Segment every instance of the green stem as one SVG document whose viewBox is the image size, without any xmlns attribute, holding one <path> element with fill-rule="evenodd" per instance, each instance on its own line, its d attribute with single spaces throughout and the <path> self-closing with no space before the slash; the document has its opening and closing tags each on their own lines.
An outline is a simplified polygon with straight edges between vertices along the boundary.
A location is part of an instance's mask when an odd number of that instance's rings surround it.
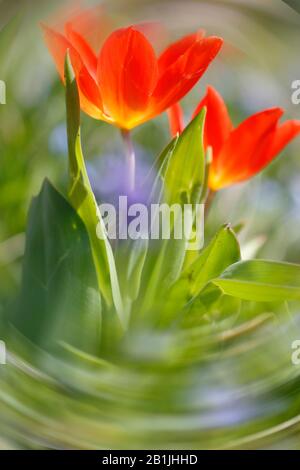
<svg viewBox="0 0 300 470">
<path fill-rule="evenodd" d="M 215 197 L 216 193 L 215 191 L 211 190 L 209 190 L 207 196 L 205 203 L 205 208 L 204 210 L 205 218 L 207 217 L 213 201 Z"/>
<path fill-rule="evenodd" d="M 125 145 L 125 150 L 126 160 L 128 172 L 128 185 L 130 193 L 134 192 L 135 188 L 135 175 L 136 167 L 135 158 L 135 154 L 131 138 L 130 131 L 126 130 L 121 130 L 123 140 Z"/>
</svg>

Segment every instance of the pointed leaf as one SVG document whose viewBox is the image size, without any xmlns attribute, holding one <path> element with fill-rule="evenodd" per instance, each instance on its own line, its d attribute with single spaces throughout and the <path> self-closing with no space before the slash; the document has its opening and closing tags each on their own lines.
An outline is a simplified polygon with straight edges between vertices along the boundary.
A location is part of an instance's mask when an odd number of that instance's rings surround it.
<svg viewBox="0 0 300 470">
<path fill-rule="evenodd" d="M 224 271 L 225 268 L 240 260 L 240 250 L 238 242 L 233 231 L 229 225 L 224 225 L 218 232 L 206 248 L 202 251 L 200 253 L 198 257 L 186 270 L 181 277 L 188 279 L 190 288 L 190 296 L 197 296 L 206 284 Z"/>
<path fill-rule="evenodd" d="M 176 141 L 166 169 L 164 177 L 165 189 L 165 202 L 171 204 L 178 203 L 182 203 L 182 195 L 186 194 L 188 203 L 194 203 L 199 202 L 201 191 L 205 183 L 205 155 L 203 145 L 203 133 L 206 111 L 204 110 L 198 114 L 186 128 Z"/>
<path fill-rule="evenodd" d="M 92 249 L 100 290 L 109 306 L 112 297 L 123 327 L 127 322 L 124 312 L 114 259 L 111 246 L 106 236 L 104 224 L 90 184 L 86 169 L 81 147 L 80 130 L 80 109 L 77 85 L 70 61 L 67 55 L 65 67 L 66 89 L 67 124 L 69 155 L 70 183 L 69 197 L 72 204 L 82 219 L 86 226 L 90 238 Z"/>
<path fill-rule="evenodd" d="M 241 299 L 259 302 L 265 302 L 282 301 L 300 299 L 300 266 L 295 264 L 277 262 L 260 260 L 251 260 L 237 263 L 231 266 L 218 278 L 213 281 L 215 285 L 221 288 L 224 293 Z"/>
<path fill-rule="evenodd" d="M 160 165 L 159 176 L 162 180 L 163 187 L 160 196 L 159 204 L 164 203 L 171 213 L 173 205 L 177 204 L 181 208 L 186 204 L 195 204 L 200 202 L 201 193 L 205 180 L 205 160 L 203 148 L 203 131 L 205 115 L 205 110 L 197 116 L 178 138 L 174 139 L 166 148 L 159 159 Z M 182 270 L 189 240 L 183 226 L 183 216 L 178 214 L 173 217 L 169 217 L 170 223 L 170 239 L 151 240 L 143 274 L 142 289 L 143 294 L 140 310 L 149 310 L 153 304 L 158 302 L 160 292 L 165 291 L 178 279 Z M 173 235 L 181 229 L 182 236 L 176 239 Z M 195 221 L 195 214 L 193 210 L 192 217 Z M 190 230 L 193 224 L 193 220 L 191 220 Z"/>
<path fill-rule="evenodd" d="M 68 342 L 74 346 L 94 354 L 99 352 L 101 325 L 101 301 L 98 289 L 96 275 L 88 235 L 85 227 L 81 220 L 72 207 L 56 190 L 49 182 L 45 181 L 39 195 L 33 199 L 30 210 L 26 238 L 26 246 L 23 269 L 22 288 L 17 308 L 12 319 L 12 324 L 25 336 L 34 343 L 43 348 L 53 348 L 61 341 Z"/>
</svg>

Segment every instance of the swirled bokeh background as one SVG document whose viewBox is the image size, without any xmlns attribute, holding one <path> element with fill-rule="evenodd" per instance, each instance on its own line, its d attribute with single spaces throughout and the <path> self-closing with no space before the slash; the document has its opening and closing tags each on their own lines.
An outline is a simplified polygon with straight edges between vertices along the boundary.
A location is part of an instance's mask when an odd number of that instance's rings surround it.
<svg viewBox="0 0 300 470">
<path fill-rule="evenodd" d="M 240 310 L 231 302 L 226 313 L 212 312 L 209 322 L 203 321 L 195 328 L 134 329 L 119 341 L 110 341 L 101 357 L 94 357 L 64 345 L 64 353 L 57 356 L 32 344 L 17 332 L 7 335 L 6 310 L 19 293 L 27 213 L 31 197 L 37 193 L 45 176 L 63 188 L 67 177 L 67 159 L 64 92 L 42 39 L 38 23 L 48 17 L 62 2 L 2 0 L 0 4 L 0 79 L 7 83 L 7 104 L 0 107 L 0 338 L 7 338 L 7 364 L 0 367 L 0 448 L 197 448 L 300 448 L 300 367 L 291 363 L 292 342 L 300 338 L 299 305 L 253 305 L 248 301 Z M 107 11 L 118 25 L 144 21 L 160 21 L 165 27 L 164 38 L 175 38 L 200 27 L 225 39 L 225 48 L 205 76 L 183 103 L 186 120 L 205 92 L 206 85 L 211 82 L 225 97 L 235 124 L 258 109 L 281 105 L 289 117 L 299 118 L 300 107 L 291 102 L 292 82 L 300 79 L 299 45 L 300 41 L 300 14 L 285 2 L 278 0 L 113 0 L 106 3 Z M 300 263 L 300 141 L 296 140 L 266 171 L 251 181 L 223 191 L 217 196 L 208 221 L 207 238 L 224 222 L 246 223 L 240 237 L 244 259 L 255 256 Z M 118 157 L 121 151 L 120 137 L 115 129 L 83 116 L 83 142 L 89 170 L 95 190 L 103 190 L 103 161 Z M 136 129 L 133 136 L 138 153 L 149 164 L 169 140 L 167 119 L 164 115 Z"/>
</svg>

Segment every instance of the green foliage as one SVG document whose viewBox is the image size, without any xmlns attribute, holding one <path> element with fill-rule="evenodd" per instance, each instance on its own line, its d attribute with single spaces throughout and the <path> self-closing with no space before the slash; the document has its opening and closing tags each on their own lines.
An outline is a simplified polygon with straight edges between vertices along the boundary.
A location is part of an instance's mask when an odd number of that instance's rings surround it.
<svg viewBox="0 0 300 470">
<path fill-rule="evenodd" d="M 264 261 L 240 261 L 240 248 L 234 231 L 228 224 L 221 227 L 206 247 L 195 253 L 191 259 L 187 250 L 188 237 L 174 238 L 177 223 L 183 223 L 174 216 L 169 239 L 129 241 L 118 246 L 114 255 L 106 234 L 86 170 L 80 142 L 80 115 L 78 91 L 69 58 L 66 59 L 66 93 L 70 180 L 69 201 L 86 227 L 98 281 L 98 288 L 105 301 L 104 309 L 107 319 L 116 312 L 125 330 L 131 317 L 133 326 L 137 320 L 139 325 L 146 319 L 163 328 L 178 321 L 183 328 L 202 324 L 204 318 L 215 316 L 216 311 L 221 316 L 240 309 L 240 300 L 275 303 L 299 298 L 300 275 L 298 266 Z M 202 201 L 206 191 L 208 167 L 203 148 L 203 132 L 205 110 L 195 118 L 182 134 L 169 144 L 158 159 L 158 174 L 152 190 L 159 203 L 184 205 L 188 203 L 197 204 Z M 114 337 L 115 322 L 109 320 L 105 327 L 105 335 L 108 339 Z M 38 200 L 45 200 L 44 194 L 56 195 L 47 182 Z M 26 321 L 17 316 L 19 328 L 32 335 L 31 329 L 27 332 Z M 45 259 L 52 258 L 51 246 L 45 245 L 44 250 Z M 40 328 L 34 328 L 36 342 L 43 328 L 43 321 Z M 26 309 L 36 313 L 36 308 L 27 305 Z M 190 230 L 192 230 L 196 215 L 194 212 Z M 35 210 L 35 218 L 41 217 L 41 213 Z M 25 275 L 27 284 L 33 276 Z M 25 261 L 26 272 L 31 262 Z M 34 302 L 34 298 L 29 297 L 26 302 Z M 49 196 L 46 203 L 51 206 Z M 28 324 L 36 324 L 36 319 Z"/>
<path fill-rule="evenodd" d="M 205 117 L 205 110 L 196 117 L 178 138 L 171 142 L 158 159 L 159 165 L 158 177 L 154 185 L 153 194 L 161 187 L 159 202 L 163 204 L 168 204 L 169 208 L 176 204 L 181 207 L 185 204 L 199 204 L 204 190 L 205 178 L 205 158 L 203 148 L 203 129 Z M 153 311 L 153 306 L 159 304 L 164 303 L 165 299 L 160 293 L 165 292 L 167 296 L 170 288 L 179 277 L 182 271 L 187 253 L 187 246 L 189 239 L 189 234 L 183 233 L 181 239 L 176 239 L 174 235 L 178 226 L 182 226 L 182 217 L 175 214 L 171 219 L 173 223 L 170 232 L 170 238 L 166 240 L 150 241 L 148 252 L 143 273 L 137 312 Z M 193 220 L 191 220 L 190 234 L 193 227 Z M 162 217 L 158 213 L 156 217 Z M 192 214 L 195 220 L 196 214 Z"/>
<path fill-rule="evenodd" d="M 85 166 L 87 159 L 98 158 L 115 145 L 117 130 L 84 116 L 85 155 L 83 159 L 80 141 L 80 115 L 76 84 L 69 65 L 67 69 L 67 96 L 69 163 L 69 187 L 68 202 L 47 180 L 32 204 L 28 218 L 20 297 L 11 319 L 14 341 L 8 343 L 8 365 L 0 369 L 0 447 L 95 448 L 262 448 L 299 447 L 299 367 L 292 366 L 290 345 L 299 335 L 299 266 L 258 260 L 241 261 L 237 236 L 241 230 L 240 219 L 247 227 L 246 239 L 263 235 L 268 241 L 258 256 L 266 258 L 277 253 L 281 259 L 299 260 L 298 221 L 290 206 L 299 167 L 297 147 L 290 146 L 289 164 L 286 160 L 272 165 L 261 179 L 257 178 L 237 192 L 220 193 L 206 222 L 207 242 L 205 248 L 192 254 L 186 252 L 186 240 L 131 241 L 112 248 L 106 239 Z M 7 84 L 7 106 L 1 106 L 0 147 L 1 152 L 0 195 L 0 313 L 5 312 L 6 299 L 11 299 L 20 282 L 20 266 L 22 261 L 25 219 L 30 199 L 40 186 L 45 174 L 61 188 L 66 182 L 66 152 L 61 142 L 64 126 L 63 89 L 42 44 L 36 23 L 48 14 L 28 8 L 1 32 L 0 55 L 1 77 Z M 202 202 L 206 192 L 208 161 L 204 159 L 201 137 L 203 123 L 200 115 L 182 135 L 171 142 L 157 160 L 158 175 L 154 192 L 160 191 L 160 202 Z M 267 5 L 251 6 L 250 2 L 235 16 L 256 31 L 252 36 L 259 63 L 264 65 L 267 58 L 269 78 L 276 77 L 276 85 L 287 84 L 289 67 L 282 67 L 283 56 L 294 63 L 297 58 L 292 43 L 297 35 L 298 21 L 279 5 L 268 14 Z M 163 115 L 136 130 L 133 137 L 150 156 L 157 152 L 167 133 Z M 246 110 L 238 101 L 234 80 L 227 83 L 230 110 L 236 123 L 244 116 Z M 223 61 L 224 73 L 231 76 L 236 69 L 245 81 L 250 71 L 238 61 Z M 272 32 L 284 39 L 267 57 L 261 44 L 267 44 Z M 2 25 L 20 2 L 3 0 Z M 224 74 L 210 75 L 217 87 L 224 81 Z M 199 99 L 198 88 L 190 102 L 190 110 Z M 256 209 L 255 223 L 248 224 L 247 217 Z M 215 2 L 221 14 L 226 9 L 225 2 Z M 46 358 L 47 370 L 40 371 L 42 357 Z M 29 354 L 24 354 L 24 344 L 32 343 Z M 221 224 L 230 221 L 233 228 Z"/>
<path fill-rule="evenodd" d="M 176 227 L 183 222 L 174 216 L 169 239 L 148 240 L 132 240 L 118 244 L 113 250 L 106 236 L 103 223 L 87 173 L 81 146 L 79 97 L 70 61 L 66 59 L 66 95 L 69 160 L 69 182 L 68 201 L 46 180 L 40 194 L 33 200 L 28 219 L 21 291 L 15 310 L 9 318 L 14 331 L 19 332 L 13 343 L 19 351 L 20 338 L 26 338 L 27 357 L 60 384 L 76 392 L 67 400 L 74 414 L 86 417 L 88 405 L 73 397 L 84 394 L 97 410 L 92 428 L 95 432 L 94 442 L 106 442 L 101 430 L 104 407 L 112 424 L 124 419 L 126 432 L 121 436 L 119 429 L 109 433 L 109 444 L 123 442 L 125 447 L 136 441 L 136 429 L 128 425 L 134 412 L 140 407 L 152 413 L 177 413 L 178 393 L 195 396 L 195 385 L 201 390 L 207 386 L 207 378 L 200 373 L 199 365 L 212 363 L 216 370 L 211 377 L 212 389 L 220 371 L 229 370 L 228 360 L 264 344 L 264 331 L 277 331 L 275 322 L 286 315 L 287 301 L 300 300 L 300 266 L 259 260 L 242 261 L 237 234 L 242 226 L 223 225 L 203 248 L 191 254 L 188 250 L 188 233 L 180 239 L 174 239 Z M 203 145 L 203 130 L 206 112 L 201 112 L 180 136 L 170 142 L 157 160 L 157 174 L 152 193 L 160 204 L 198 204 L 204 201 L 207 193 L 209 154 L 205 155 Z M 36 400 L 59 403 L 58 410 L 65 409 L 66 397 L 57 389 L 44 382 L 44 391 L 34 390 Z M 152 442 L 168 446 L 167 433 L 151 435 Z M 206 430 L 200 435 L 198 431 L 192 436 L 196 443 L 209 441 Z M 191 405 L 188 399 L 179 410 L 187 416 L 191 413 Z M 3 397 L 9 397 L 12 392 L 8 381 L 2 381 L 4 388 Z M 51 361 L 40 359 L 40 350 L 51 352 Z M 193 211 L 189 230 L 194 229 L 197 213 Z M 68 445 L 75 445 L 65 434 L 59 438 Z M 12 379 L 24 373 L 9 369 Z M 30 374 L 27 378 L 31 401 L 32 379 Z M 220 446 L 229 439 L 220 433 Z M 233 428 L 230 439 L 237 437 Z M 269 354 L 266 346 L 262 354 Z"/>
<path fill-rule="evenodd" d="M 164 183 L 164 201 L 170 205 L 178 203 L 187 203 L 195 204 L 200 202 L 200 196 L 204 188 L 205 176 L 205 158 L 203 146 L 203 138 L 205 117 L 206 111 L 202 110 L 191 122 L 175 142 L 167 156 L 168 158 L 166 167 L 161 169 L 160 173 Z"/>
<path fill-rule="evenodd" d="M 240 260 L 240 250 L 238 242 L 234 233 L 230 226 L 226 225 L 221 228 L 207 247 L 203 250 L 201 252 L 197 258 L 184 272 L 181 278 L 183 279 L 187 279 L 190 287 L 190 295 L 194 296 L 198 295 L 205 285 L 211 280 L 222 273 L 230 265 Z"/>
<path fill-rule="evenodd" d="M 11 321 L 15 328 L 36 345 L 48 350 L 56 348 L 60 342 L 64 341 L 93 354 L 98 354 L 100 349 L 101 321 L 101 301 L 87 232 L 80 218 L 71 206 L 46 179 L 39 195 L 33 199 L 29 213 L 26 237 L 26 246 L 23 269 L 21 293 Z"/>
<path fill-rule="evenodd" d="M 251 260 L 237 263 L 225 270 L 221 276 L 213 281 L 215 285 L 221 288 L 225 294 L 242 299 L 258 302 L 269 302 L 274 301 L 281 302 L 287 300 L 300 300 L 300 266 L 288 263 L 282 263 L 270 261 L 258 260 Z"/>
<path fill-rule="evenodd" d="M 123 327 L 126 323 L 115 265 L 115 262 L 110 244 L 106 236 L 103 221 L 92 190 L 90 184 L 86 169 L 81 147 L 80 130 L 80 107 L 77 86 L 69 57 L 67 57 L 65 69 L 66 89 L 67 127 L 69 154 L 70 185 L 69 198 L 72 204 L 84 222 L 89 234 L 100 290 L 108 304 L 110 306 L 112 297 Z"/>
</svg>

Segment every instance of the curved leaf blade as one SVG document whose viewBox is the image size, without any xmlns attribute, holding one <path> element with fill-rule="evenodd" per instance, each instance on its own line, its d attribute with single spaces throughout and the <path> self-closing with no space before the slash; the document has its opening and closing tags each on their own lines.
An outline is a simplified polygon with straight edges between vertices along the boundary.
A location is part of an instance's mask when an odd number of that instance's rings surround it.
<svg viewBox="0 0 300 470">
<path fill-rule="evenodd" d="M 88 236 L 85 226 L 72 207 L 56 189 L 46 180 L 38 196 L 33 199 L 30 209 L 26 237 L 26 247 L 23 267 L 22 288 L 17 307 L 11 319 L 11 323 L 25 336 L 36 345 L 46 349 L 56 347 L 61 340 L 87 352 L 94 354 L 99 352 L 101 335 L 101 298 L 98 290 L 97 279 Z"/>
<path fill-rule="evenodd" d="M 205 154 L 203 144 L 203 138 L 206 110 L 204 109 L 198 114 L 184 130 L 182 134 L 174 142 L 174 146 L 167 165 L 164 176 L 165 202 L 171 204 L 182 203 L 182 194 L 186 195 L 187 203 L 195 204 L 199 201 L 202 190 L 205 183 L 205 169 L 206 165 L 205 158 Z"/>
<path fill-rule="evenodd" d="M 240 247 L 234 232 L 230 226 L 231 225 L 223 225 L 215 236 L 204 250 L 202 250 L 197 258 L 185 271 L 181 277 L 188 279 L 190 288 L 190 295 L 193 297 L 198 295 L 208 282 L 218 276 L 230 265 L 240 260 Z"/>
<path fill-rule="evenodd" d="M 245 300 L 260 302 L 279 302 L 300 299 L 300 265 L 261 260 L 251 260 L 237 263 L 231 266 L 218 278 L 213 280 L 213 283 L 222 289 L 225 294 Z"/>
<path fill-rule="evenodd" d="M 69 196 L 71 203 L 82 219 L 87 229 L 90 239 L 97 275 L 100 290 L 108 305 L 113 301 L 123 327 L 127 326 L 127 319 L 124 311 L 114 257 L 111 246 L 106 236 L 104 224 L 92 190 L 86 169 L 81 147 L 80 128 L 80 108 L 78 91 L 76 81 L 70 60 L 67 54 L 65 66 L 66 92 L 67 125 L 69 156 L 70 184 Z"/>
</svg>

